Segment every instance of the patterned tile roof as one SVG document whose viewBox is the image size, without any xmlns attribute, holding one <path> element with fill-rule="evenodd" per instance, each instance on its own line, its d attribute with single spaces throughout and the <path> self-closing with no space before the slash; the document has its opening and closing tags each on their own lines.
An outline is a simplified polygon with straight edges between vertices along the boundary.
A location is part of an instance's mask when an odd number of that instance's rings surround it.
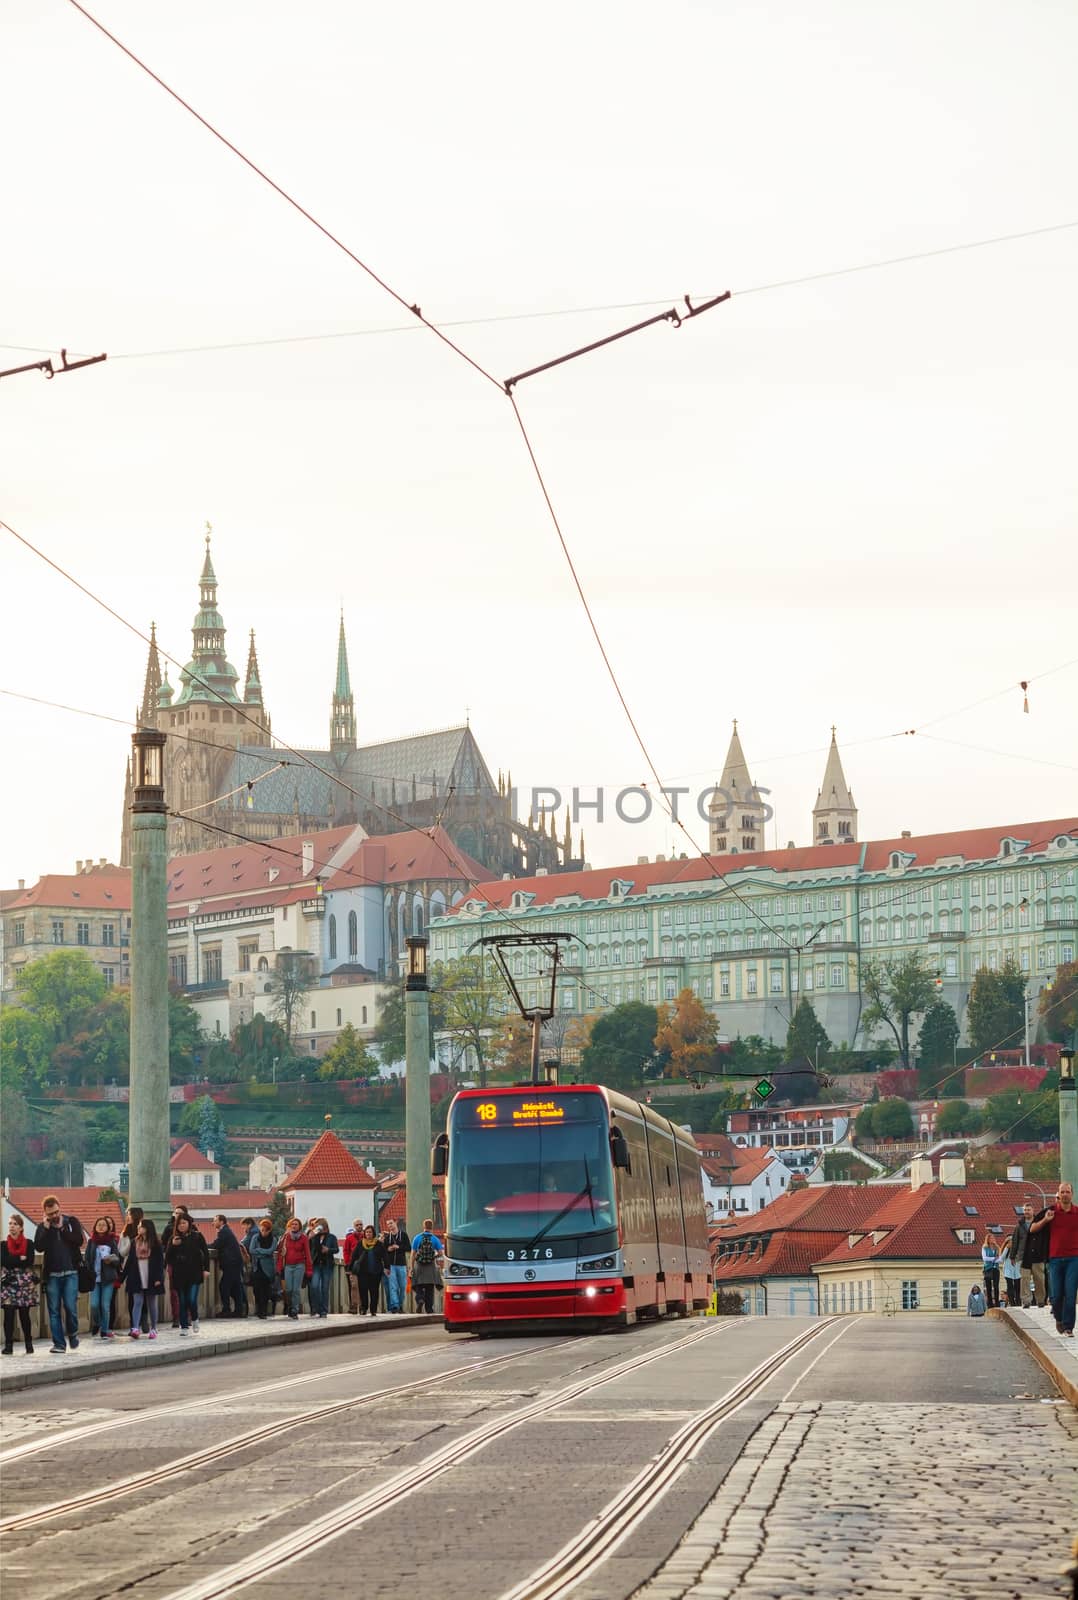
<svg viewBox="0 0 1078 1600">
<path fill-rule="evenodd" d="M 299 1189 L 317 1190 L 328 1189 L 367 1189 L 377 1187 L 376 1181 L 346 1148 L 336 1134 L 327 1128 L 287 1180 L 287 1191 Z"/>
<path fill-rule="evenodd" d="M 63 1214 L 76 1216 L 88 1232 L 98 1215 L 111 1215 L 120 1223 L 127 1208 L 123 1200 L 104 1200 L 100 1198 L 102 1185 L 62 1187 L 51 1186 L 13 1187 L 7 1197 L 9 1203 L 35 1225 L 42 1220 L 42 1203 L 46 1195 L 56 1195 Z"/>
<path fill-rule="evenodd" d="M 975 1180 L 960 1187 L 928 1184 L 915 1191 L 904 1189 L 873 1212 L 854 1233 L 863 1231 L 863 1237 L 851 1246 L 847 1237 L 817 1262 L 821 1265 L 841 1265 L 849 1262 L 883 1259 L 932 1259 L 979 1260 L 985 1234 L 992 1225 L 1002 1226 L 1003 1232 L 994 1236 L 1000 1244 L 1013 1231 L 1017 1218 L 1016 1208 L 1030 1195 L 1030 1187 L 1022 1183 Z M 960 1243 L 956 1230 L 972 1229 L 975 1239 L 969 1243 Z"/>
<path fill-rule="evenodd" d="M 28 889 L 17 893 L 4 907 L 4 911 L 15 912 L 36 907 L 104 911 L 128 911 L 131 907 L 131 882 L 128 868 L 93 868 L 87 872 L 71 874 L 47 874 Z"/>
</svg>

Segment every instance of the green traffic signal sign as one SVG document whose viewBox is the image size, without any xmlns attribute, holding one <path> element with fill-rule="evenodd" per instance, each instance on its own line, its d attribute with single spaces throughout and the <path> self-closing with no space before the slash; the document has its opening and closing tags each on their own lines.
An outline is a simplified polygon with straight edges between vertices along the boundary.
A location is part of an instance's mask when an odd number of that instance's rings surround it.
<svg viewBox="0 0 1078 1600">
<path fill-rule="evenodd" d="M 765 1102 L 775 1091 L 775 1086 L 773 1082 L 765 1077 L 760 1079 L 754 1086 L 753 1093 Z"/>
</svg>

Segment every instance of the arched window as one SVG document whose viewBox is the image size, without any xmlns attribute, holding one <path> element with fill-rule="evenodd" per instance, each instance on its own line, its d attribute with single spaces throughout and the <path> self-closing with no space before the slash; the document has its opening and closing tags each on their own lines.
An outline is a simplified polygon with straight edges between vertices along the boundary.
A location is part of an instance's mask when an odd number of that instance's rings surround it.
<svg viewBox="0 0 1078 1600">
<path fill-rule="evenodd" d="M 336 919 L 335 915 L 331 915 L 329 919 L 329 933 L 328 937 L 329 947 L 329 959 L 334 961 L 337 957 L 337 936 Z"/>
<path fill-rule="evenodd" d="M 265 956 L 259 957 L 257 969 L 260 972 L 268 972 L 269 968 L 269 964 L 268 960 Z"/>
<path fill-rule="evenodd" d="M 348 951 L 350 959 L 358 956 L 358 921 L 357 914 L 354 910 L 349 912 L 348 919 Z"/>
</svg>

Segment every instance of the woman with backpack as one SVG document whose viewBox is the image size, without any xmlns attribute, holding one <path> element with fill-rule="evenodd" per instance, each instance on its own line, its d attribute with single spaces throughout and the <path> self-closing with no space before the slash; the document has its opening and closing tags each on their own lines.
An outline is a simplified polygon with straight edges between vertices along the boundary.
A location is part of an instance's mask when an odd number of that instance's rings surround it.
<svg viewBox="0 0 1078 1600">
<path fill-rule="evenodd" d="M 120 1274 L 121 1262 L 119 1243 L 111 1218 L 99 1217 L 95 1222 L 85 1251 L 84 1266 L 95 1275 L 90 1294 L 90 1332 L 108 1340 L 114 1337 L 109 1325 L 113 1296 Z"/>
<path fill-rule="evenodd" d="M 415 1236 L 412 1243 L 412 1283 L 417 1313 L 434 1314 L 434 1290 L 443 1286 L 438 1263 L 444 1254 L 444 1244 L 433 1232 L 433 1220 L 427 1217 L 424 1222 L 422 1231 Z"/>
<path fill-rule="evenodd" d="M 349 1270 L 357 1280 L 361 1315 L 367 1314 L 373 1318 L 377 1315 L 380 1290 L 388 1263 L 385 1247 L 372 1225 L 364 1226 L 363 1234 L 352 1254 Z"/>
<path fill-rule="evenodd" d="M 140 1329 L 144 1313 L 147 1321 L 147 1336 L 151 1341 L 157 1339 L 157 1313 L 158 1299 L 164 1292 L 164 1254 L 161 1248 L 154 1223 L 150 1219 L 142 1218 L 138 1223 L 124 1264 L 123 1279 L 131 1306 L 130 1329 L 129 1338 L 136 1340 L 140 1337 Z"/>
</svg>

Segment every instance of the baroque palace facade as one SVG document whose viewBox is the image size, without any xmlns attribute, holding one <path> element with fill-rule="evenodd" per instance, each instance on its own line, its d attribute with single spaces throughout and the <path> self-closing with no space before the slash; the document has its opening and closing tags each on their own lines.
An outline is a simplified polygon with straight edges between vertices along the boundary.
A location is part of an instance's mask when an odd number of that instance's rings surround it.
<svg viewBox="0 0 1078 1600">
<path fill-rule="evenodd" d="M 468 724 L 377 744 L 359 745 L 343 618 L 338 633 L 336 673 L 328 706 L 329 746 L 301 751 L 299 759 L 274 744 L 252 629 L 243 683 L 227 655 L 225 625 L 218 607 L 216 577 L 207 533 L 191 659 L 181 672 L 177 691 L 162 668 L 153 626 L 138 723 L 166 732 L 165 783 L 170 809 L 169 848 L 171 856 L 212 849 L 226 828 L 249 839 L 269 840 L 358 824 L 372 835 L 442 826 L 458 848 L 476 859 L 490 875 L 561 871 L 575 861 L 568 827 L 560 841 L 545 817 L 525 823 L 513 816 L 512 780 L 494 779 Z M 121 865 L 130 864 L 130 769 L 125 779 Z"/>
<path fill-rule="evenodd" d="M 1026 974 L 1033 1003 L 1058 966 L 1074 960 L 1078 939 L 1078 817 L 864 842 L 837 831 L 838 821 L 856 822 L 848 790 L 828 815 L 829 786 L 841 770 L 833 742 L 824 789 L 816 806 L 812 846 L 765 851 L 755 844 L 706 859 L 664 860 L 481 885 L 430 926 L 433 959 L 457 957 L 483 933 L 567 931 L 578 938 L 558 986 L 557 1006 L 569 1014 L 591 1013 L 631 1000 L 659 1003 L 690 987 L 717 1016 L 721 1038 L 755 1035 L 781 1043 L 800 996 L 809 998 L 834 1044 L 867 1045 L 859 1025 L 865 1002 L 861 976 L 864 961 L 897 959 L 918 951 L 940 980 L 940 997 L 952 1005 L 961 1025 L 975 972 L 1013 957 Z M 511 957 L 533 1004 L 540 990 L 535 952 Z"/>
</svg>

